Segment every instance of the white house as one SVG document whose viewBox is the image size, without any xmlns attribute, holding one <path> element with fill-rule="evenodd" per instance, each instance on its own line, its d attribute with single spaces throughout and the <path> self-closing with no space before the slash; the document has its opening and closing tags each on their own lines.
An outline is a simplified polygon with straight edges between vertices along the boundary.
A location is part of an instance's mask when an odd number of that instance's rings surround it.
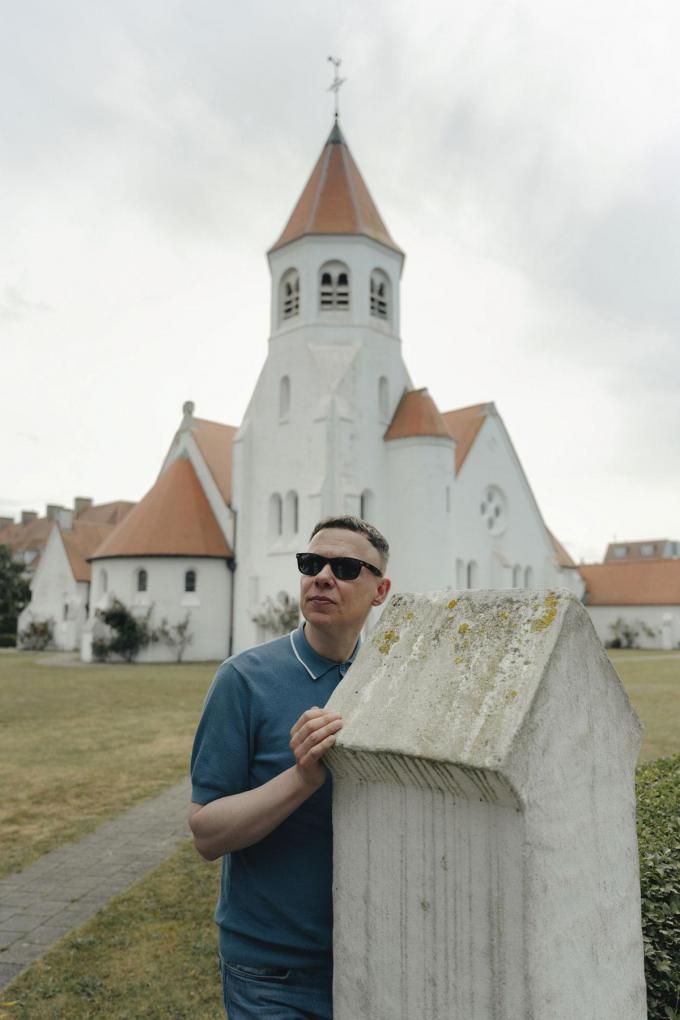
<svg viewBox="0 0 680 1020">
<path fill-rule="evenodd" d="M 351 513 L 370 519 L 387 535 L 393 549 L 390 571 L 396 590 L 424 590 L 436 588 L 561 586 L 580 593 L 582 583 L 573 563 L 547 529 L 496 406 L 486 403 L 441 414 L 426 389 L 414 390 L 401 352 L 400 297 L 404 256 L 380 216 L 336 121 L 291 217 L 268 255 L 271 278 L 271 327 L 267 356 L 239 429 L 195 418 L 190 401 L 154 487 L 92 557 L 93 593 L 81 652 L 88 659 L 97 625 L 96 610 L 114 597 L 175 624 L 189 613 L 194 640 L 188 655 L 195 659 L 218 658 L 264 638 L 253 619 L 267 597 L 298 590 L 294 553 L 304 547 L 315 521 L 328 514 Z M 171 650 L 154 644 L 144 654 L 146 658 L 169 658 Z"/>
<path fill-rule="evenodd" d="M 620 635 L 620 628 L 615 628 L 617 622 L 635 635 L 635 645 L 642 648 L 674 649 L 680 647 L 680 559 L 675 555 L 665 558 L 648 559 L 635 555 L 631 558 L 611 559 L 601 564 L 582 565 L 578 568 L 586 587 L 584 601 L 597 633 L 603 643 L 607 644 Z M 652 543 L 628 543 L 634 546 L 647 545 Z M 677 550 L 679 543 L 672 543 Z"/>
<path fill-rule="evenodd" d="M 18 625 L 19 635 L 33 622 L 52 621 L 53 645 L 62 650 L 74 650 L 80 647 L 82 632 L 88 613 L 91 572 L 89 558 L 127 513 L 134 504 L 124 501 L 93 506 L 91 499 L 76 497 L 74 509 L 48 505 L 45 519 L 29 512 L 26 519 L 9 527 L 0 536 L 26 564 L 31 580 L 31 600 L 19 616 Z"/>
</svg>

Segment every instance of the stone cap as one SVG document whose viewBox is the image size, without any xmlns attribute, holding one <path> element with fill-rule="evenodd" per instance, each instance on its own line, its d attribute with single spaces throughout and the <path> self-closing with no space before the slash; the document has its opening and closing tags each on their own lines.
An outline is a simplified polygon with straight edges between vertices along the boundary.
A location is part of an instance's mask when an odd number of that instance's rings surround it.
<svg viewBox="0 0 680 1020">
<path fill-rule="evenodd" d="M 494 591 L 433 592 L 422 594 L 399 594 L 393 597 L 375 630 L 365 643 L 351 671 L 334 693 L 327 707 L 342 714 L 345 723 L 335 746 L 353 751 L 403 756 L 496 771 L 503 768 L 518 741 L 518 736 L 528 719 L 560 636 L 588 648 L 619 688 L 620 682 L 597 638 L 585 610 L 569 591 L 500 590 Z M 576 694 L 572 700 L 574 712 L 580 711 Z M 628 705 L 629 715 L 636 725 L 636 717 Z M 328 762 L 333 768 L 333 752 Z"/>
</svg>

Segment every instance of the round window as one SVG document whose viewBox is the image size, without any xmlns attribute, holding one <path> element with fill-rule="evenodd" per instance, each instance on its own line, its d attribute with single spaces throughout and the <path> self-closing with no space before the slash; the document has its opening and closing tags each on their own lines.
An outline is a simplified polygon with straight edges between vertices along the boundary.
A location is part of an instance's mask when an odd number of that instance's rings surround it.
<svg viewBox="0 0 680 1020">
<path fill-rule="evenodd" d="M 489 486 L 484 490 L 480 507 L 480 515 L 488 531 L 493 535 L 500 535 L 505 531 L 508 522 L 507 501 L 502 491 L 496 486 Z"/>
</svg>

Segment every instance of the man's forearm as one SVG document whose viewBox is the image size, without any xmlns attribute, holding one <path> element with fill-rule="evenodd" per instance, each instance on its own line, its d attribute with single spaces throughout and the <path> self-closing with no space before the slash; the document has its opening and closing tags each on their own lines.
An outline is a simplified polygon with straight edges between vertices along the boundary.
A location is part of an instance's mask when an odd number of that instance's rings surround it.
<svg viewBox="0 0 680 1020">
<path fill-rule="evenodd" d="M 205 805 L 191 804 L 189 823 L 197 850 L 205 859 L 214 860 L 229 852 L 236 851 L 257 843 L 272 831 L 319 788 L 295 765 L 258 788 L 218 799 Z"/>
</svg>

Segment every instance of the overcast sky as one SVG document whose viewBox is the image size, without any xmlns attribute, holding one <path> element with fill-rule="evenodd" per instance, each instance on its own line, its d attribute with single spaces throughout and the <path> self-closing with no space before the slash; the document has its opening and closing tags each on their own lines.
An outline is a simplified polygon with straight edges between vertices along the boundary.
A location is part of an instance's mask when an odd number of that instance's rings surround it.
<svg viewBox="0 0 680 1020">
<path fill-rule="evenodd" d="M 152 484 L 189 398 L 198 416 L 238 425 L 267 350 L 270 279 L 264 254 L 282 229 L 326 138 L 332 117 L 330 53 L 342 56 L 341 120 L 347 141 L 393 237 L 408 252 L 402 290 L 404 356 L 416 387 L 427 385 L 442 411 L 492 399 L 505 421 L 546 521 L 576 558 L 599 559 L 611 538 L 680 537 L 680 14 L 677 0 L 505 0 L 386 0 L 343 3 L 203 0 L 0 0 L 0 515 L 90 496 L 97 502 L 140 498 Z"/>
</svg>

